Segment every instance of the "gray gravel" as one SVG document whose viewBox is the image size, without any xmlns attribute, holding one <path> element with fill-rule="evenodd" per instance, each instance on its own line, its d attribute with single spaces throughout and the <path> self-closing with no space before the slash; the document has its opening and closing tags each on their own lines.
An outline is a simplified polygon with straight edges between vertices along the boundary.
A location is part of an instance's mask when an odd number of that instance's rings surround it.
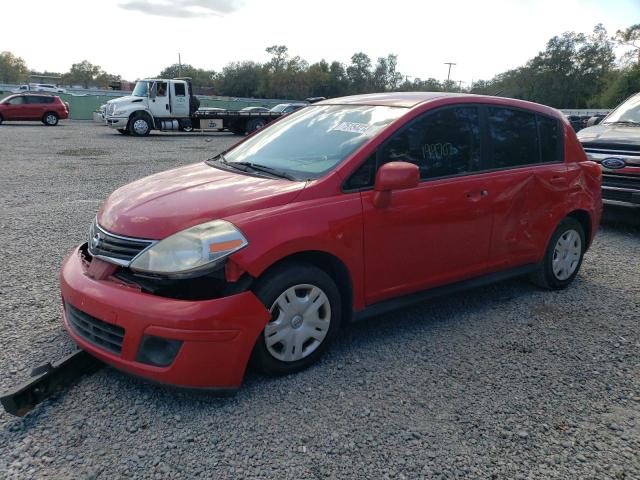
<svg viewBox="0 0 640 480">
<path fill-rule="evenodd" d="M 234 478 L 327 478 L 640 479 L 640 231 L 637 227 L 610 225 L 603 227 L 575 283 L 566 292 L 543 292 L 520 279 L 450 297 L 350 326 L 318 365 L 295 376 L 273 379 L 250 373 L 237 397 L 222 399 L 156 386 L 106 368 L 44 404 L 21 420 L 0 412 L 0 478 Z M 0 125 L 0 243 L 3 261 L 0 286 L 0 388 L 5 389 L 26 378 L 31 367 L 71 351 L 73 346 L 61 327 L 57 271 L 65 252 L 86 238 L 88 226 L 102 200 L 117 186 L 151 173 L 211 157 L 238 138 L 230 134 L 154 135 L 145 139 L 128 138 L 91 123 L 65 122 L 51 129 L 37 124 Z"/>
</svg>

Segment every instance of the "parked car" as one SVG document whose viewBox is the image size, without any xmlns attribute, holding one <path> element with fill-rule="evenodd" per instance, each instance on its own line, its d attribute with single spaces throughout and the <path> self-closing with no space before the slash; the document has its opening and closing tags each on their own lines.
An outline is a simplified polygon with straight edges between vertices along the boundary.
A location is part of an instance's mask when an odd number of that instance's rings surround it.
<svg viewBox="0 0 640 480">
<path fill-rule="evenodd" d="M 32 92 L 33 91 L 40 92 L 63 93 L 67 93 L 65 89 L 52 84 L 36 84 L 31 87 Z"/>
<path fill-rule="evenodd" d="M 567 115 L 566 117 L 569 122 L 573 128 L 575 132 L 577 132 L 586 127 L 588 120 L 591 117 L 579 115 Z"/>
<path fill-rule="evenodd" d="M 578 135 L 580 141 L 590 159 L 600 164 L 603 171 L 602 188 L 603 201 L 605 204 L 640 209 L 640 92 L 626 100 L 607 116 L 597 125 L 581 130 Z"/>
<path fill-rule="evenodd" d="M 596 114 L 588 118 L 585 128 L 597 125 L 608 115 L 606 114 Z"/>
<path fill-rule="evenodd" d="M 41 121 L 48 126 L 53 126 L 57 125 L 59 120 L 68 118 L 69 114 L 68 105 L 57 96 L 32 94 L 20 94 L 9 96 L 0 101 L 0 124 L 4 121 Z"/>
<path fill-rule="evenodd" d="M 17 88 L 11 90 L 12 93 L 22 93 L 29 92 L 31 89 L 29 85 L 25 84 L 26 85 L 21 85 Z"/>
<path fill-rule="evenodd" d="M 568 123 L 552 108 L 519 100 L 458 94 L 413 92 L 360 95 L 323 101 L 283 117 L 209 160 L 140 179 L 113 192 L 103 204 L 91 226 L 89 240 L 72 251 L 62 264 L 63 323 L 73 341 L 96 357 L 129 373 L 170 384 L 227 391 L 239 388 L 249 359 L 267 374 L 288 374 L 315 363 L 338 333 L 342 324 L 445 293 L 527 274 L 539 285 L 554 290 L 566 288 L 578 273 L 585 252 L 596 234 L 601 217 L 600 168 L 587 158 Z"/>
<path fill-rule="evenodd" d="M 260 106 L 250 106 L 243 108 L 239 111 L 258 112 L 268 112 L 271 110 L 267 108 Z"/>
<path fill-rule="evenodd" d="M 286 103 L 282 104 L 279 104 L 269 110 L 272 112 L 279 113 L 290 113 L 299 109 L 307 106 L 307 103 Z"/>
</svg>

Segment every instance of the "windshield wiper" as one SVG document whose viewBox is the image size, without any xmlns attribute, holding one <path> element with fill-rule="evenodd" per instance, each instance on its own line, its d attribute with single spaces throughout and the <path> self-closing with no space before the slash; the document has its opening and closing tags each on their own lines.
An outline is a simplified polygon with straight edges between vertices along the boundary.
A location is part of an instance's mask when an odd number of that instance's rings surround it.
<svg viewBox="0 0 640 480">
<path fill-rule="evenodd" d="M 297 178 L 281 170 L 263 165 L 245 161 L 241 162 L 224 162 L 228 165 L 236 166 L 244 166 L 256 171 L 267 173 L 274 176 L 287 179 L 293 181 L 297 181 Z"/>
</svg>

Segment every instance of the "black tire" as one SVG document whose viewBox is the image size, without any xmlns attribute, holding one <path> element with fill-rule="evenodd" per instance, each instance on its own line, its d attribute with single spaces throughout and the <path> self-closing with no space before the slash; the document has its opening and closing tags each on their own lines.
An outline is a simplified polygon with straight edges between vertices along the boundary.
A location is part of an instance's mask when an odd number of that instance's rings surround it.
<svg viewBox="0 0 640 480">
<path fill-rule="evenodd" d="M 267 122 L 265 119 L 261 118 L 255 118 L 250 120 L 247 124 L 247 128 L 246 129 L 248 134 L 250 134 L 257 130 L 264 128 L 266 126 Z"/>
<path fill-rule="evenodd" d="M 245 135 L 245 126 L 233 125 L 228 129 L 233 133 L 239 135 Z"/>
<path fill-rule="evenodd" d="M 586 244 L 585 234 L 582 225 L 575 219 L 571 217 L 567 217 L 560 222 L 550 240 L 546 250 L 545 255 L 537 270 L 530 276 L 530 280 L 535 284 L 542 288 L 550 290 L 558 290 L 566 288 L 574 279 L 577 275 L 583 260 Z M 579 239 L 579 255 L 575 268 L 569 276 L 565 278 L 563 277 L 571 270 L 563 269 L 557 275 L 554 271 L 554 259 L 559 258 L 556 247 L 560 238 L 570 238 L 568 236 L 571 231 L 576 232 Z M 570 242 L 573 248 L 576 248 L 577 239 Z"/>
<path fill-rule="evenodd" d="M 123 135 L 129 135 L 130 133 L 128 129 L 117 129 L 118 132 Z"/>
<path fill-rule="evenodd" d="M 269 375 L 284 375 L 300 371 L 310 366 L 318 360 L 339 331 L 341 322 L 341 297 L 336 285 L 330 276 L 320 269 L 310 264 L 297 262 L 288 262 L 273 268 L 258 279 L 254 286 L 253 291 L 265 306 L 276 315 L 280 314 L 280 310 L 274 303 L 291 287 L 305 285 L 315 287 L 325 294 L 330 309 L 326 309 L 326 302 L 318 311 L 325 310 L 318 314 L 318 318 L 324 316 L 323 321 L 329 320 L 324 338 L 315 346 L 315 339 L 309 338 L 302 345 L 302 352 L 307 349 L 311 350 L 307 355 L 299 359 L 290 361 L 284 361 L 275 357 L 270 351 L 266 342 L 266 331 L 275 323 L 273 318 L 257 338 L 252 357 L 252 362 L 256 368 Z M 296 314 L 290 317 L 283 310 L 282 314 L 288 330 L 301 329 L 305 321 L 301 315 Z M 294 316 L 302 317 L 298 326 L 294 326 Z M 270 348 L 277 348 L 279 342 Z M 282 345 L 283 352 L 287 346 Z M 294 301 L 289 303 L 294 306 Z M 306 329 L 311 327 L 307 324 Z"/>
<path fill-rule="evenodd" d="M 143 136 L 148 136 L 151 130 L 152 125 L 148 115 L 138 113 L 133 116 L 130 120 L 128 126 L 129 133 L 134 136 L 142 137 Z M 141 122 L 145 122 L 143 123 L 146 124 L 146 128 L 143 128 Z"/>
<path fill-rule="evenodd" d="M 0 116 L 0 126 L 2 124 L 4 119 L 3 118 L 1 114 Z"/>
<path fill-rule="evenodd" d="M 42 122 L 47 126 L 55 126 L 57 125 L 59 120 L 58 115 L 54 112 L 48 112 L 44 114 L 42 118 Z"/>
</svg>

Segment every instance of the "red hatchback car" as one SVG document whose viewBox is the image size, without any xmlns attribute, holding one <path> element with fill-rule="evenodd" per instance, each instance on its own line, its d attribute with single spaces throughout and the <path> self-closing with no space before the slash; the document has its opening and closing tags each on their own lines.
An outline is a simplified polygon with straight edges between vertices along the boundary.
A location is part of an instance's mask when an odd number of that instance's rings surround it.
<svg viewBox="0 0 640 480">
<path fill-rule="evenodd" d="M 53 126 L 57 125 L 60 119 L 67 119 L 69 115 L 68 106 L 57 96 L 30 94 L 10 95 L 0 101 L 0 124 L 4 121 L 41 121 L 48 126 Z"/>
<path fill-rule="evenodd" d="M 317 360 L 345 321 L 362 318 L 440 294 L 528 273 L 537 284 L 550 289 L 562 289 L 572 282 L 599 225 L 601 215 L 600 168 L 586 158 L 573 130 L 558 111 L 538 104 L 502 98 L 441 93 L 389 93 L 338 98 L 308 106 L 267 126 L 211 160 L 140 179 L 113 192 L 100 209 L 92 225 L 89 242 L 77 247 L 65 260 L 60 274 L 65 327 L 78 345 L 105 362 L 130 373 L 169 384 L 227 390 L 239 388 L 249 359 L 270 375 L 298 371 Z"/>
</svg>

